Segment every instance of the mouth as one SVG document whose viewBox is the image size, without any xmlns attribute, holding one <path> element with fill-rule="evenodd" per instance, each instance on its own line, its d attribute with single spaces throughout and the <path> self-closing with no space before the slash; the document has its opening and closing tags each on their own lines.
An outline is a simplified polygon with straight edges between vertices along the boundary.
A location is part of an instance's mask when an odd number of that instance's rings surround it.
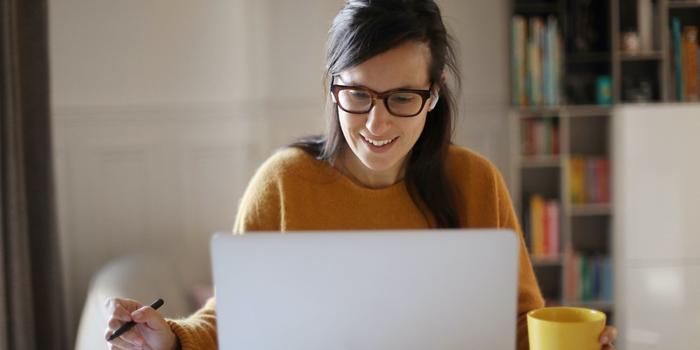
<svg viewBox="0 0 700 350">
<path fill-rule="evenodd" d="M 396 140 L 398 139 L 398 136 L 390 139 L 378 140 L 374 140 L 366 138 L 364 135 L 360 134 L 361 137 L 364 142 L 372 146 L 381 148 L 391 144 Z"/>
</svg>

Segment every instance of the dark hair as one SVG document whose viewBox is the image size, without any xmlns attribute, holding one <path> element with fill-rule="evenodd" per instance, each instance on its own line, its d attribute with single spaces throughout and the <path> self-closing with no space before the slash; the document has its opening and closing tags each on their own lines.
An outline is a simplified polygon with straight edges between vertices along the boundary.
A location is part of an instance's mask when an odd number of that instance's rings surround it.
<svg viewBox="0 0 700 350">
<path fill-rule="evenodd" d="M 461 84 L 451 37 L 446 31 L 438 6 L 431 0 L 347 0 L 345 5 L 336 16 L 330 29 L 326 55 L 327 65 L 323 84 L 328 89 L 333 76 L 362 63 L 372 57 L 411 41 L 426 43 L 430 47 L 431 57 L 428 72 L 429 78 L 439 89 L 441 96 L 433 110 L 429 112 L 423 131 L 412 150 L 406 166 L 405 182 L 412 199 L 428 219 L 432 213 L 437 227 L 450 228 L 459 227 L 459 220 L 453 202 L 445 167 L 447 154 L 451 141 L 456 104 L 454 96 L 442 79 L 443 72 L 450 71 L 458 89 Z M 341 152 L 348 146 L 340 128 L 337 106 L 329 101 L 332 111 L 328 112 L 329 119 L 325 135 L 302 139 L 291 145 L 302 149 L 319 159 L 334 163 Z"/>
</svg>

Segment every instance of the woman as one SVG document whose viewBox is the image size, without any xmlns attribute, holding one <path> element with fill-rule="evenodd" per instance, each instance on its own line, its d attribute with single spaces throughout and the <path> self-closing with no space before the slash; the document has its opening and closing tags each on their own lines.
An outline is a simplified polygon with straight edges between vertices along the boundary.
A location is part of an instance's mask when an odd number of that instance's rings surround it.
<svg viewBox="0 0 700 350">
<path fill-rule="evenodd" d="M 438 7 L 432 0 L 392 1 L 349 0 L 336 17 L 331 28 L 328 46 L 326 79 L 332 108 L 326 133 L 321 136 L 302 140 L 278 152 L 263 164 L 251 181 L 241 202 L 233 232 L 353 229 L 399 229 L 475 227 L 499 227 L 520 230 L 506 187 L 499 173 L 491 163 L 468 150 L 450 145 L 455 103 L 446 81 L 448 76 L 459 82 L 451 40 L 444 27 Z M 109 322 L 108 336 L 124 322 L 133 320 L 140 325 L 111 343 L 113 348 L 196 349 L 216 347 L 216 322 L 214 298 L 195 314 L 184 320 L 165 320 L 158 312 L 135 301 L 113 298 L 107 301 L 112 318 Z M 520 234 L 517 343 L 519 349 L 528 349 L 525 312 L 544 306 L 523 240 Z M 601 342 L 611 349 L 616 330 L 609 328 L 601 335 Z"/>
</svg>

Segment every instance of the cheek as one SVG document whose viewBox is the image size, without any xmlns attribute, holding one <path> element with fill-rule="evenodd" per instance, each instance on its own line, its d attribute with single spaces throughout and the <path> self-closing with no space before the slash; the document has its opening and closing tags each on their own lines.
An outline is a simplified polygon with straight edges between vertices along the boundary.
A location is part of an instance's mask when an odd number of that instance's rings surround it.
<svg viewBox="0 0 700 350">
<path fill-rule="evenodd" d="M 363 127 L 364 123 L 364 118 L 353 115 L 349 115 L 346 113 L 341 112 L 339 115 L 339 122 L 341 129 L 343 133 L 346 137 L 351 135 L 359 129 Z"/>
<path fill-rule="evenodd" d="M 404 125 L 404 132 L 409 135 L 413 136 L 417 140 L 422 133 L 425 126 L 426 118 L 423 114 L 423 116 L 419 116 L 415 117 L 417 119 L 413 119 L 406 121 L 409 122 Z"/>
</svg>

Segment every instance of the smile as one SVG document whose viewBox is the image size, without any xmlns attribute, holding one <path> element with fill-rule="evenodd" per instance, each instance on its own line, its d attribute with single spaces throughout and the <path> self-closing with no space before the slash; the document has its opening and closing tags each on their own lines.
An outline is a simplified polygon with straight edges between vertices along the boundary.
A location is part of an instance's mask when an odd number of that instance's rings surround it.
<svg viewBox="0 0 700 350">
<path fill-rule="evenodd" d="M 382 147 L 388 144 L 390 144 L 394 142 L 398 137 L 386 140 L 371 140 L 367 138 L 363 135 L 360 135 L 364 141 L 374 146 L 378 147 Z"/>
</svg>

